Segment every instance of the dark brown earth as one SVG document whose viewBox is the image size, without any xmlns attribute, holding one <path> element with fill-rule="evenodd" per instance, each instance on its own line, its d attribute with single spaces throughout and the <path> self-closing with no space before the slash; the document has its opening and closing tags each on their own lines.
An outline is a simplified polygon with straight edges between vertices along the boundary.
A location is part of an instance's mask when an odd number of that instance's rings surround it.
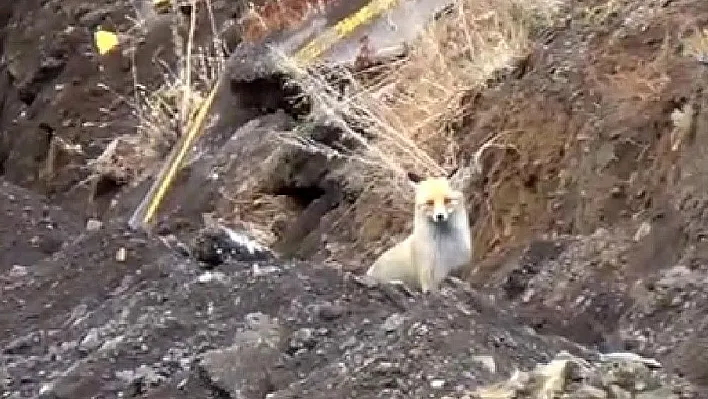
<svg viewBox="0 0 708 399">
<path fill-rule="evenodd" d="M 485 174 L 467 190 L 475 236 L 476 261 L 468 283 L 449 282 L 440 296 L 421 297 L 390 287 L 372 287 L 354 277 L 407 226 L 409 215 L 382 211 L 385 198 L 369 196 L 344 176 L 351 166 L 297 150 L 280 148 L 268 139 L 298 122 L 272 73 L 250 83 L 233 75 L 214 111 L 220 118 L 198 147 L 206 153 L 183 172 L 167 198 L 154 237 L 128 231 L 124 223 L 147 186 L 105 180 L 95 189 L 83 182 L 92 174 L 86 162 L 98 156 L 114 136 L 132 133 L 138 123 L 130 105 L 117 99 L 134 96 L 130 59 L 121 53 L 97 56 L 90 37 L 96 25 L 127 32 L 134 11 L 129 2 L 30 0 L 0 5 L 0 174 L 0 208 L 0 397 L 106 398 L 119 397 L 183 398 L 330 397 L 459 397 L 480 384 L 505 379 L 514 367 L 529 367 L 565 349 L 580 353 L 628 350 L 659 359 L 670 373 L 685 377 L 708 398 L 708 321 L 705 170 L 708 139 L 708 66 L 682 53 L 685 37 L 708 25 L 708 3 L 700 0 L 572 2 L 564 19 L 540 34 L 534 50 L 513 70 L 468 95 L 464 106 L 469 116 L 456 132 L 464 159 L 491 135 L 500 135 L 519 151 L 485 157 Z M 284 259 L 220 260 L 211 270 L 188 253 L 208 211 L 244 230 L 265 225 L 272 248 Z M 139 82 L 153 87 L 163 82 L 152 56 L 171 61 L 170 21 L 156 20 L 137 51 Z M 670 147 L 677 136 L 670 114 L 687 105 L 691 125 L 675 151 Z M 215 5 L 219 23 L 239 17 L 243 7 L 237 1 Z M 84 153 L 50 157 L 52 141 L 80 144 Z M 315 134 L 321 143 L 342 140 L 334 129 L 316 125 Z M 475 355 L 494 355 L 497 371 L 491 372 L 470 359 Z M 99 229 L 86 228 L 89 217 L 104 222 Z M 238 38 L 227 38 L 233 49 Z"/>
</svg>

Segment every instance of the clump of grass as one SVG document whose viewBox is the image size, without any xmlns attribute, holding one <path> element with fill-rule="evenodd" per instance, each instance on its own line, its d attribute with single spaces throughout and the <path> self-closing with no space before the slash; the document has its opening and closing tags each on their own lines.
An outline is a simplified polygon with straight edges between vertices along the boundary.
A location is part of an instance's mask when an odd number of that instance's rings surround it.
<svg viewBox="0 0 708 399">
<path fill-rule="evenodd" d="M 683 40 L 683 52 L 685 56 L 695 57 L 697 61 L 708 64 L 708 28 L 698 29 L 697 27 L 691 35 Z"/>
<path fill-rule="evenodd" d="M 133 30 L 123 35 L 131 38 L 123 54 L 132 58 L 134 97 L 128 101 L 137 120 L 135 133 L 115 137 L 100 156 L 88 163 L 95 177 L 106 176 L 121 182 L 138 182 L 154 172 L 165 152 L 188 128 L 207 95 L 223 72 L 226 64 L 226 53 L 217 31 L 210 0 L 190 0 L 192 11 L 187 17 L 177 10 L 178 3 L 173 1 L 171 11 L 175 60 L 173 65 L 163 60 L 157 60 L 157 64 L 162 70 L 164 81 L 156 87 L 139 82 L 135 59 L 137 45 L 150 28 L 151 22 L 157 17 L 152 9 L 144 8 L 137 10 Z M 208 15 L 212 33 L 212 41 L 203 47 L 195 44 L 196 19 L 198 7 L 204 7 Z M 186 40 L 180 30 L 187 31 Z"/>
<path fill-rule="evenodd" d="M 449 11 L 424 30 L 417 42 L 410 44 L 408 52 L 401 59 L 376 68 L 365 75 L 344 67 L 333 68 L 340 79 L 349 83 L 345 94 L 323 71 L 333 72 L 332 68 L 304 67 L 291 58 L 281 54 L 282 64 L 293 73 L 295 83 L 301 87 L 313 104 L 313 120 L 324 119 L 342 129 L 350 139 L 359 144 L 358 150 L 348 151 L 318 144 L 301 132 L 283 137 L 287 142 L 334 157 L 346 157 L 360 164 L 363 172 L 370 175 L 368 181 L 380 179 L 390 182 L 386 186 L 407 189 L 402 185 L 391 185 L 391 176 L 403 176 L 406 169 L 436 175 L 444 173 L 445 169 L 458 163 L 456 143 L 451 137 L 450 128 L 463 118 L 462 98 L 472 90 L 481 87 L 497 71 L 512 66 L 517 59 L 526 55 L 532 43 L 532 31 L 549 22 L 558 9 L 556 2 L 545 0 L 522 1 L 518 0 L 457 0 Z M 431 143 L 445 141 L 445 154 L 430 153 Z M 395 179 L 401 184 L 405 179 Z"/>
</svg>

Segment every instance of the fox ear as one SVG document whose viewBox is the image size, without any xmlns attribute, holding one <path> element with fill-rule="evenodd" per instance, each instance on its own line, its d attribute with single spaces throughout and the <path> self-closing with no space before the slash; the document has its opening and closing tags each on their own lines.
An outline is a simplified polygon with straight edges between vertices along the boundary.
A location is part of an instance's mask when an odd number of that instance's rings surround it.
<svg viewBox="0 0 708 399">
<path fill-rule="evenodd" d="M 447 179 L 452 179 L 457 173 L 459 169 L 459 166 L 457 166 L 451 170 L 447 175 Z"/>
<path fill-rule="evenodd" d="M 409 172 L 408 171 L 407 176 L 410 182 L 414 184 L 414 185 L 420 183 L 423 179 L 421 176 L 413 172 Z"/>
<path fill-rule="evenodd" d="M 463 191 L 469 183 L 472 173 L 469 167 L 457 166 L 450 172 L 449 172 L 447 177 L 450 184 L 452 188 L 459 191 Z"/>
</svg>

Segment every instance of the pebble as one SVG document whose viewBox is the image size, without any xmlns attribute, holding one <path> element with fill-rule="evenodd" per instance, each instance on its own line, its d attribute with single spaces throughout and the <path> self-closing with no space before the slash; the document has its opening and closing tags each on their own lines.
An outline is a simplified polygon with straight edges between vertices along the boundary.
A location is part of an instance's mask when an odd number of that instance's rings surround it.
<svg viewBox="0 0 708 399">
<path fill-rule="evenodd" d="M 27 267 L 19 265 L 13 265 L 9 273 L 10 277 L 15 278 L 20 278 L 24 277 L 28 275 L 28 272 Z"/>
<path fill-rule="evenodd" d="M 86 224 L 86 230 L 91 231 L 95 231 L 99 230 L 103 227 L 103 223 L 101 221 L 94 219 L 89 219 Z"/>
<path fill-rule="evenodd" d="M 485 369 L 491 373 L 495 373 L 496 371 L 496 364 L 494 359 L 493 356 L 490 356 L 480 355 L 478 356 L 474 356 L 473 355 L 472 360 L 482 365 Z"/>
<path fill-rule="evenodd" d="M 444 387 L 445 381 L 440 379 L 434 379 L 436 380 L 432 380 L 430 383 L 431 388 L 436 389 L 440 389 Z"/>
<path fill-rule="evenodd" d="M 397 313 L 395 313 L 388 317 L 384 322 L 381 327 L 384 331 L 388 333 L 396 331 L 402 327 L 405 320 L 403 316 Z"/>
<path fill-rule="evenodd" d="M 121 247 L 117 252 L 115 257 L 117 262 L 125 262 L 127 258 L 127 250 L 123 247 Z"/>
<path fill-rule="evenodd" d="M 80 349 L 83 351 L 88 352 L 92 351 L 98 348 L 101 344 L 99 337 L 99 333 L 97 329 L 93 328 L 95 329 L 91 329 L 81 341 L 80 345 Z"/>
</svg>

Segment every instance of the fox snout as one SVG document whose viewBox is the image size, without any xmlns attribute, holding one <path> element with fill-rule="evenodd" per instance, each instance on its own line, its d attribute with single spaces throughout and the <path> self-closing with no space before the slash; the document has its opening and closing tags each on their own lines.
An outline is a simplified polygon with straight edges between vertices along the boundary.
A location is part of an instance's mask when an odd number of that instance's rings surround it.
<svg viewBox="0 0 708 399">
<path fill-rule="evenodd" d="M 447 221 L 449 213 L 446 209 L 435 209 L 433 215 L 433 221 L 436 222 L 443 222 Z"/>
</svg>

